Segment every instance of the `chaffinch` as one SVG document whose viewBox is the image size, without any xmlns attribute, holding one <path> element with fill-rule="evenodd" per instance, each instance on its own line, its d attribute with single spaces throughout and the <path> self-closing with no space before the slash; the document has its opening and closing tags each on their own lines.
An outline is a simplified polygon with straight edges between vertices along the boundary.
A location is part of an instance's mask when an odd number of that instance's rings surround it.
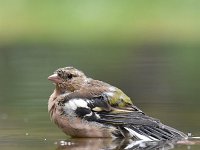
<svg viewBox="0 0 200 150">
<path fill-rule="evenodd" d="M 119 89 L 118 88 L 104 82 L 87 77 L 83 72 L 75 68 L 71 67 L 63 67 L 65 68 L 60 68 L 54 72 L 55 73 L 47 78 L 55 83 L 55 89 L 49 99 L 48 105 L 48 109 L 51 118 L 58 126 L 65 133 L 73 137 L 102 137 L 125 138 L 131 138 L 137 140 L 153 141 L 168 140 L 178 140 L 187 139 L 187 136 L 183 133 L 171 127 L 167 126 L 163 124 L 157 119 L 148 116 L 135 106 L 133 104 L 130 98 Z"/>
</svg>

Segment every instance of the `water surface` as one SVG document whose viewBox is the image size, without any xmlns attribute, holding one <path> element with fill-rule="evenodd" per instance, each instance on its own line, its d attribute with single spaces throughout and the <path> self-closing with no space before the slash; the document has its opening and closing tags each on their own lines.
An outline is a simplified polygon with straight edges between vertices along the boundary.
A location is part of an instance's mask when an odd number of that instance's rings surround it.
<svg viewBox="0 0 200 150">
<path fill-rule="evenodd" d="M 200 118 L 199 99 L 200 97 L 198 80 L 199 78 L 199 69 L 196 64 L 200 61 L 196 55 L 195 48 L 189 57 L 190 59 L 184 55 L 180 56 L 178 51 L 173 51 L 171 46 L 170 49 L 161 50 L 157 47 L 145 50 L 145 46 L 138 47 L 108 48 L 104 48 L 94 51 L 94 47 L 82 48 L 38 46 L 13 46 L 0 48 L 0 68 L 1 66 L 0 78 L 0 147 L 7 150 L 16 149 L 36 149 L 40 150 L 49 149 L 118 149 L 129 148 L 128 143 L 136 144 L 131 141 L 113 141 L 110 139 L 71 139 L 65 135 L 50 121 L 47 109 L 47 105 L 48 99 L 55 86 L 46 79 L 56 68 L 72 65 L 84 71 L 88 75 L 93 78 L 105 81 L 122 89 L 128 95 L 132 98 L 134 103 L 147 114 L 160 119 L 163 123 L 176 128 L 186 133 L 191 132 L 193 136 L 200 136 Z M 200 149 L 200 145 L 188 143 L 175 145 L 172 143 L 143 143 L 139 146 L 161 146 L 158 148 L 173 149 Z M 181 54 L 188 51 L 184 50 Z"/>
</svg>

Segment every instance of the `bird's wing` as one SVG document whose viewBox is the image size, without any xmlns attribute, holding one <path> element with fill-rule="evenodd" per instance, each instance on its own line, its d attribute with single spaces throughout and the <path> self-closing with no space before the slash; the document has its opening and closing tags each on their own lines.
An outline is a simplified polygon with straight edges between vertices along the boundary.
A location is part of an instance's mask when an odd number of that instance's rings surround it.
<svg viewBox="0 0 200 150">
<path fill-rule="evenodd" d="M 117 128 L 120 132 L 115 134 L 118 136 L 132 136 L 133 138 L 145 140 L 171 140 L 175 138 L 183 138 L 184 134 L 183 133 L 172 128 L 162 124 L 159 120 L 153 118 L 146 115 L 140 110 L 127 100 L 121 100 L 123 94 L 118 96 L 120 100 L 117 100 L 117 96 L 113 98 L 119 103 L 115 103 L 112 99 L 113 95 L 108 96 L 105 92 L 99 91 L 101 92 L 94 92 L 78 91 L 72 93 L 65 96 L 62 101 L 63 107 L 63 112 L 68 114 L 67 110 L 72 109 L 77 117 L 79 117 L 88 121 L 92 121 L 104 124 L 104 125 L 113 126 Z"/>
<path fill-rule="evenodd" d="M 132 104 L 132 103 L 131 99 L 127 96 L 120 90 L 116 88 L 111 90 L 107 90 L 100 88 L 92 88 L 94 89 L 86 90 L 79 90 L 69 94 L 66 94 L 63 98 L 63 95 L 60 101 L 62 104 L 64 103 L 68 105 L 69 104 L 75 103 L 80 107 L 82 108 L 86 106 L 87 104 L 87 108 L 94 112 L 99 112 L 99 113 L 103 112 L 110 113 L 115 113 L 134 112 L 139 112 L 143 113 L 142 111 Z"/>
</svg>

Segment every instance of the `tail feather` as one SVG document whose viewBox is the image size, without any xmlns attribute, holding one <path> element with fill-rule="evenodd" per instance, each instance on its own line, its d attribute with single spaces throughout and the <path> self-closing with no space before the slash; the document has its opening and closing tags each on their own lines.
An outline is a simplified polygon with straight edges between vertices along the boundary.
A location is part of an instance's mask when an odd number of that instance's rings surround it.
<svg viewBox="0 0 200 150">
<path fill-rule="evenodd" d="M 153 134 L 158 135 L 159 138 L 162 139 L 172 139 L 173 137 L 173 135 L 168 133 L 168 132 L 165 131 L 157 127 L 151 127 L 145 126 L 147 127 L 142 127 L 150 131 L 152 135 Z"/>
<path fill-rule="evenodd" d="M 168 132 L 174 135 L 174 136 L 179 138 L 179 140 L 182 139 L 188 139 L 188 136 L 182 132 L 175 129 L 169 126 L 165 125 L 163 125 L 162 129 L 163 127 L 163 131 L 164 129 L 167 133 Z"/>
<path fill-rule="evenodd" d="M 165 140 L 178 140 L 187 139 L 187 136 L 183 133 L 171 127 L 161 124 L 161 126 L 136 126 L 138 127 L 131 125 L 127 127 L 124 127 L 129 133 L 132 137 L 138 139 L 146 141 Z"/>
<path fill-rule="evenodd" d="M 159 132 L 157 132 L 151 128 L 150 128 L 147 126 L 140 129 L 146 133 L 146 134 L 151 136 L 158 140 L 162 140 L 161 135 Z"/>
<path fill-rule="evenodd" d="M 141 140 L 148 141 L 152 141 L 152 139 L 147 136 L 141 134 L 130 128 L 126 127 L 124 128 L 130 132 L 130 136 L 131 135 L 136 138 Z"/>
</svg>

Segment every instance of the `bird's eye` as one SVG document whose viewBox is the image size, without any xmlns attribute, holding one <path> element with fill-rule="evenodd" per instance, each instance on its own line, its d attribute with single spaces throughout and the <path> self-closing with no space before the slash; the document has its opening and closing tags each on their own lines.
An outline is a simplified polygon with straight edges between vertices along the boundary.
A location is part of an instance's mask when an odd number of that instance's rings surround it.
<svg viewBox="0 0 200 150">
<path fill-rule="evenodd" d="M 57 73 L 59 77 L 62 77 L 63 76 L 63 72 L 60 70 L 58 70 Z"/>
<path fill-rule="evenodd" d="M 70 79 L 74 76 L 71 74 L 67 74 L 67 78 Z"/>
</svg>

